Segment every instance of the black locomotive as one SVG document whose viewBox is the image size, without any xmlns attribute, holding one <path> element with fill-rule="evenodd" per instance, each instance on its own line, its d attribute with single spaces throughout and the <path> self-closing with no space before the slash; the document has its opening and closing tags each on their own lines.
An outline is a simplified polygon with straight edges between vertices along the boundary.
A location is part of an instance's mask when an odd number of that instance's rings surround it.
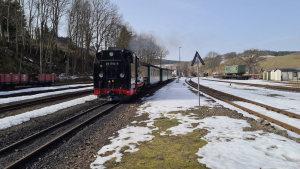
<svg viewBox="0 0 300 169">
<path fill-rule="evenodd" d="M 98 96 L 99 99 L 104 100 L 110 101 L 117 100 L 125 100 L 137 93 L 141 91 L 147 84 L 147 80 L 148 76 L 147 67 L 141 65 L 138 56 L 136 56 L 134 52 L 118 47 L 109 47 L 108 50 L 104 50 L 96 54 L 97 60 L 94 65 L 94 94 Z"/>
</svg>

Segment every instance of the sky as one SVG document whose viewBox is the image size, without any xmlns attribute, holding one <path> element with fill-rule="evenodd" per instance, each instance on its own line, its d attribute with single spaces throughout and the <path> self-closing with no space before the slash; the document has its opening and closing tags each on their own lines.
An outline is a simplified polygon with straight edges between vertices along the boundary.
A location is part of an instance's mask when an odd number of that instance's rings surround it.
<svg viewBox="0 0 300 169">
<path fill-rule="evenodd" d="M 142 33 L 153 34 L 157 39 L 157 43 L 165 46 L 170 52 L 166 59 L 175 60 L 179 60 L 179 47 L 181 47 L 180 52 L 181 60 L 186 61 L 192 60 L 197 50 L 202 58 L 210 51 L 214 51 L 223 54 L 230 52 L 235 52 L 240 53 L 245 50 L 254 48 L 256 49 L 278 51 L 300 51 L 300 12 L 299 8 L 300 4 L 300 0 L 216 0 L 112 0 L 110 1 L 118 5 L 120 13 L 122 13 L 125 21 L 138 33 Z"/>
</svg>

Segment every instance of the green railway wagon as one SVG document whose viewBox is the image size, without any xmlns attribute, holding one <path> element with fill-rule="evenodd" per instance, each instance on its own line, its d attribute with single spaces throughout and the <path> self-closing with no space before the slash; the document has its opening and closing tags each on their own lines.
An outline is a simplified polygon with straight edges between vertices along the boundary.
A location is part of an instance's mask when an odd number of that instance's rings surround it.
<svg viewBox="0 0 300 169">
<path fill-rule="evenodd" d="M 245 65 L 236 65 L 232 66 L 226 66 L 225 70 L 225 74 L 228 75 L 237 74 L 235 75 L 240 75 L 245 74 Z"/>
</svg>

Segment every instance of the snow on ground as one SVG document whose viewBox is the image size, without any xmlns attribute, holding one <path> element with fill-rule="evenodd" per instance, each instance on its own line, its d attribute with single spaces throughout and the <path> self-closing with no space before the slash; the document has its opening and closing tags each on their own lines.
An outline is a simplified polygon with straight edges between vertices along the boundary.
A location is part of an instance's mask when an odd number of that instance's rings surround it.
<svg viewBox="0 0 300 169">
<path fill-rule="evenodd" d="M 69 76 L 65 76 L 65 73 L 63 73 L 59 75 L 58 78 L 61 79 L 73 79 L 74 80 L 75 79 L 82 78 L 82 77 L 86 78 L 87 76 L 75 76 L 77 75 Z M 93 79 L 93 76 L 88 76 L 90 79 Z"/>
<path fill-rule="evenodd" d="M 0 92 L 0 95 L 9 95 L 13 94 L 22 93 L 36 91 L 45 91 L 49 90 L 64 89 L 75 87 L 86 86 L 91 86 L 94 84 L 90 83 L 92 84 L 84 84 L 68 85 L 59 86 L 43 87 L 39 87 L 24 89 L 12 91 L 4 91 Z"/>
<path fill-rule="evenodd" d="M 251 127 L 246 121 L 222 116 L 217 116 L 215 117 L 211 117 L 201 120 L 202 123 L 196 128 L 202 128 L 206 127 L 211 132 L 204 136 L 204 138 L 208 143 L 198 151 L 197 155 L 203 157 L 197 160 L 201 163 L 207 164 L 207 167 L 220 169 L 225 168 L 249 169 L 258 168 L 300 168 L 300 148 L 299 143 L 297 143 L 284 137 L 271 133 L 266 133 L 262 131 L 243 132 L 243 127 Z"/>
<path fill-rule="evenodd" d="M 25 96 L 14 97 L 6 98 L 1 98 L 0 100 L 0 104 L 3 104 L 13 102 L 19 101 L 32 99 L 37 98 L 48 96 L 61 94 L 66 93 L 76 92 L 90 89 L 93 89 L 93 87 L 84 87 L 86 88 L 72 89 L 59 91 L 46 93 L 37 94 L 33 95 Z"/>
<path fill-rule="evenodd" d="M 224 80 L 226 79 L 212 78 L 207 78 L 199 77 L 203 80 L 211 80 L 220 81 L 229 82 L 246 83 L 255 84 L 264 85 L 277 86 L 290 87 L 294 87 L 289 85 L 291 84 L 287 84 L 285 83 L 296 82 L 294 81 L 269 81 L 257 79 L 251 79 L 251 78 L 248 80 L 242 80 L 228 79 Z"/>
<path fill-rule="evenodd" d="M 103 164 L 113 158 L 117 158 L 116 162 L 121 162 L 123 154 L 119 150 L 124 146 L 131 146 L 127 152 L 134 152 L 140 150 L 129 143 L 136 143 L 140 141 L 148 141 L 152 139 L 151 130 L 158 130 L 157 128 L 151 129 L 152 128 L 156 118 L 166 117 L 179 119 L 180 125 L 167 129 L 172 131 L 172 135 L 186 134 L 196 129 L 203 129 L 204 127 L 211 132 L 202 138 L 209 143 L 200 149 L 197 154 L 199 157 L 198 161 L 205 164 L 211 168 L 300 168 L 300 148 L 299 144 L 292 140 L 270 133 L 264 133 L 263 131 L 243 132 L 243 127 L 251 126 L 244 120 L 232 119 L 228 117 L 223 117 L 219 116 L 196 120 L 196 116 L 191 115 L 173 114 L 166 114 L 169 112 L 189 109 L 198 105 L 198 97 L 188 89 L 188 85 L 183 85 L 185 79 L 181 78 L 179 83 L 173 82 L 160 89 L 152 96 L 147 98 L 143 98 L 144 104 L 137 110 L 137 116 L 148 113 L 150 120 L 142 121 L 147 123 L 147 127 L 139 127 L 129 126 L 118 131 L 118 137 L 110 137 L 112 143 L 101 148 L 96 156 L 96 160 L 90 164 L 90 168 L 104 168 Z M 213 103 L 209 102 L 205 97 L 201 97 L 201 106 L 207 106 L 212 107 L 221 104 L 225 107 L 235 109 L 240 113 L 247 115 L 247 113 L 239 109 L 233 107 L 221 101 L 216 100 L 217 102 Z M 113 154 L 103 157 L 100 156 L 115 149 Z M 200 123 L 197 127 L 192 128 L 192 123 Z M 159 134 L 166 135 L 164 132 Z"/>
<path fill-rule="evenodd" d="M 300 126 L 296 123 L 298 122 L 298 119 L 296 119 L 290 118 L 282 114 L 276 113 L 275 114 L 273 113 L 275 112 L 266 110 L 266 109 L 259 106 L 248 103 L 243 102 L 239 101 L 232 102 L 241 106 L 245 106 L 246 108 L 251 109 L 251 107 L 255 107 L 254 111 L 258 111 L 258 112 L 267 116 L 269 116 L 280 121 L 283 120 L 288 124 L 293 125 L 291 124 L 296 124 L 295 126 Z M 250 114 L 249 113 L 238 108 L 227 103 L 212 97 L 204 93 L 200 93 L 202 94 L 206 97 L 214 99 L 217 103 L 232 110 L 235 110 L 243 114 L 244 117 L 250 117 L 256 120 L 257 119 L 261 118 L 260 117 Z M 288 134 L 290 137 L 294 137 L 299 138 L 300 136 L 296 133 L 289 130 L 287 130 Z M 277 125 L 278 124 L 271 123 L 271 125 L 272 125 L 279 128 L 281 130 L 286 130 L 286 129 L 281 126 Z M 192 89 L 195 91 L 198 91 L 194 89 Z"/>
<path fill-rule="evenodd" d="M 30 120 L 32 118 L 43 116 L 50 114 L 63 109 L 70 107 L 87 102 L 93 100 L 97 98 L 98 97 L 94 95 L 90 95 L 88 96 L 76 99 L 61 103 L 35 110 L 27 112 L 13 116 L 11 116 L 0 119 L 0 130 L 11 127 L 12 126 L 17 125 Z"/>
<path fill-rule="evenodd" d="M 291 112 L 296 114 L 300 114 L 300 108 L 299 104 L 300 100 L 300 97 L 298 92 L 283 91 L 271 89 L 256 87 L 248 86 L 233 84 L 230 85 L 227 83 L 218 82 L 202 80 L 201 79 L 200 84 L 226 93 L 240 97 L 260 103 L 264 104 Z M 191 79 L 196 82 L 196 78 Z"/>
<path fill-rule="evenodd" d="M 228 83 L 217 82 L 204 80 L 202 80 L 206 78 L 200 78 L 200 84 L 223 92 L 257 102 L 263 104 L 287 111 L 297 114 L 300 114 L 300 108 L 299 104 L 300 100 L 300 96 L 298 92 L 283 91 L 271 89 L 256 87 L 233 84 L 229 85 Z M 283 122 L 295 127 L 300 128 L 300 120 L 298 119 L 290 118 L 287 116 L 267 110 L 259 106 L 244 102 L 240 101 L 234 101 L 233 103 L 243 106 L 249 109 L 267 116 L 272 118 Z M 292 132 L 288 131 L 289 135 L 293 137 L 299 137 Z M 196 78 L 191 79 L 197 83 L 198 79 Z M 247 82 L 247 81 L 239 80 L 242 82 Z M 252 82 L 253 81 L 248 81 L 248 83 Z M 255 82 L 259 84 L 259 81 Z M 282 129 L 279 125 L 278 127 Z"/>
</svg>

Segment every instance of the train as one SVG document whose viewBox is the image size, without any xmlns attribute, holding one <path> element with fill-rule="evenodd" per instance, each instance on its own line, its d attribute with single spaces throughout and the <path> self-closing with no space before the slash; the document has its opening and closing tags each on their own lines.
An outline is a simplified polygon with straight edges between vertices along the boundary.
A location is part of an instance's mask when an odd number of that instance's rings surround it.
<svg viewBox="0 0 300 169">
<path fill-rule="evenodd" d="M 133 51 L 127 50 L 122 47 L 109 47 L 108 50 L 103 50 L 96 54 L 96 61 L 94 64 L 94 95 L 98 95 L 97 96 L 99 100 L 112 101 L 128 100 L 128 99 L 153 85 L 160 83 L 165 82 L 173 78 L 172 75 L 172 70 L 158 67 L 150 64 L 140 62 L 139 58 Z"/>
<path fill-rule="evenodd" d="M 236 79 L 243 80 L 247 80 L 252 76 L 244 75 L 246 71 L 245 70 L 245 65 L 234 65 L 232 66 L 226 66 L 225 69 L 225 75 L 222 75 L 222 79 Z"/>
<path fill-rule="evenodd" d="M 1 89 L 11 88 L 12 89 L 16 86 L 25 86 L 29 85 L 34 86 L 49 86 L 57 80 L 57 75 L 55 74 L 13 74 L 0 74 L 0 85 Z"/>
</svg>

